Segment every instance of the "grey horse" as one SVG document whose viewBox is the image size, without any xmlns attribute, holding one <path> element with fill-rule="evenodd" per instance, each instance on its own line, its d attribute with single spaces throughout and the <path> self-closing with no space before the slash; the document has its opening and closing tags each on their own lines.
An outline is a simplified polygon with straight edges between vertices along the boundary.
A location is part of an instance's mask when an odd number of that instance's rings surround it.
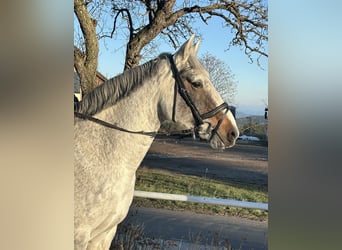
<svg viewBox="0 0 342 250">
<path fill-rule="evenodd" d="M 86 95 L 75 107 L 74 136 L 74 247 L 78 250 L 92 250 L 109 249 L 112 240 L 115 235 L 117 226 L 125 217 L 132 202 L 137 169 L 149 149 L 162 122 L 166 120 L 173 120 L 181 123 L 188 128 L 196 128 L 196 133 L 202 138 L 208 140 L 212 148 L 223 149 L 234 145 L 239 133 L 235 120 L 228 106 L 223 100 L 212 84 L 208 73 L 197 59 L 197 53 L 200 42 L 193 44 L 194 35 L 174 54 L 162 54 L 157 58 L 130 70 L 105 82 Z"/>
</svg>

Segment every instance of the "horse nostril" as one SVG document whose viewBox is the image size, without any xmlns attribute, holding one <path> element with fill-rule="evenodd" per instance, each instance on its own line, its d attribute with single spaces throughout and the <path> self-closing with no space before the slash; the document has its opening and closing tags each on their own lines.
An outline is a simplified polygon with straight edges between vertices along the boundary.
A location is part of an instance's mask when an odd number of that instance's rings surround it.
<svg viewBox="0 0 342 250">
<path fill-rule="evenodd" d="M 237 130 L 233 129 L 229 131 L 228 135 L 228 139 L 229 141 L 233 141 L 238 137 L 239 133 Z"/>
</svg>

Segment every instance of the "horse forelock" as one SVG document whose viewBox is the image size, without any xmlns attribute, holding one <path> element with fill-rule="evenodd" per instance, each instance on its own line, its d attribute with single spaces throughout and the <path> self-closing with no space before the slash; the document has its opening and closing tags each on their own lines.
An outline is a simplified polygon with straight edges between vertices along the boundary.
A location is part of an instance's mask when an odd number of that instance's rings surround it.
<svg viewBox="0 0 342 250">
<path fill-rule="evenodd" d="M 93 115 L 108 107 L 113 105 L 122 99 L 138 89 L 148 79 L 157 73 L 160 60 L 167 58 L 165 53 L 156 58 L 144 64 L 125 71 L 125 72 L 108 80 L 103 83 L 95 88 L 83 97 L 81 102 L 77 103 L 75 107 L 75 111 L 88 115 Z"/>
</svg>

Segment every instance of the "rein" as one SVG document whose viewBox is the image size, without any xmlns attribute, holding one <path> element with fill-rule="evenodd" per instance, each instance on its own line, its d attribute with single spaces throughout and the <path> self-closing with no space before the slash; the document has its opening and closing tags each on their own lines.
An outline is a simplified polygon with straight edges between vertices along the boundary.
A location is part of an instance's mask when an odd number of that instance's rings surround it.
<svg viewBox="0 0 342 250">
<path fill-rule="evenodd" d="M 124 128 L 118 126 L 114 124 L 109 123 L 99 119 L 92 116 L 87 115 L 74 111 L 75 116 L 79 118 L 88 120 L 99 124 L 109 128 L 115 129 L 120 131 L 134 134 L 138 134 L 145 135 L 153 137 L 157 135 L 157 132 L 152 132 L 138 131 L 134 131 L 128 130 Z"/>
<path fill-rule="evenodd" d="M 106 127 L 124 132 L 134 134 L 146 135 L 147 136 L 154 137 L 158 134 L 161 135 L 165 135 L 180 134 L 178 133 L 184 134 L 188 134 L 193 133 L 193 129 L 181 130 L 177 130 L 166 133 L 157 132 L 153 131 L 152 132 L 138 131 L 127 130 L 127 129 L 120 127 L 114 124 L 109 123 L 100 119 L 74 111 L 75 116 L 79 118 L 84 119 L 97 123 Z"/>
<path fill-rule="evenodd" d="M 172 114 L 172 121 L 175 122 L 176 104 L 177 92 L 179 93 L 186 103 L 190 109 L 195 120 L 196 126 L 197 127 L 200 125 L 204 124 L 204 120 L 214 116 L 221 111 L 226 110 L 222 116 L 212 131 L 211 138 L 216 134 L 221 138 L 217 131 L 222 122 L 224 115 L 228 112 L 229 108 L 228 104 L 225 102 L 215 108 L 207 113 L 201 114 L 199 112 L 188 93 L 186 89 L 183 81 L 173 59 L 173 55 L 169 53 L 168 57 L 171 67 L 172 72 L 175 79 L 175 87 L 174 102 Z M 147 132 L 145 131 L 135 131 L 129 130 L 107 122 L 89 115 L 88 115 L 74 111 L 74 115 L 79 118 L 91 121 L 112 129 L 118 130 L 123 132 L 148 136 L 154 137 L 158 134 L 164 134 L 156 131 Z M 187 134 L 192 133 L 195 131 L 192 129 L 173 131 L 168 133 L 164 133 L 165 135 L 180 134 L 178 133 Z"/>
</svg>

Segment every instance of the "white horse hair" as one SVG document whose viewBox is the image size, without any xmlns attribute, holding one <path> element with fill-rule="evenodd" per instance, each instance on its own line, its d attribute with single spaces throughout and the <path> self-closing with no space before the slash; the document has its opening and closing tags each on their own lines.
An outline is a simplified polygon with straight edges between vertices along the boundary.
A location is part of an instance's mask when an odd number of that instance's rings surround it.
<svg viewBox="0 0 342 250">
<path fill-rule="evenodd" d="M 116 232 L 117 225 L 125 218 L 133 198 L 136 171 L 153 141 L 153 136 L 149 136 L 124 132 L 106 127 L 92 121 L 75 117 L 74 133 L 74 247 L 78 250 L 94 250 L 109 249 L 112 240 Z M 162 121 L 174 119 L 191 129 L 196 126 L 193 114 L 188 105 L 175 89 L 175 78 L 168 55 L 164 54 L 149 62 L 127 71 L 122 74 L 107 81 L 85 96 L 81 102 L 76 105 L 75 111 L 107 122 L 132 131 L 158 131 Z M 199 46 L 199 41 L 193 46 L 194 34 L 173 56 L 174 61 L 188 94 L 196 107 L 201 114 L 212 113 L 212 116 L 203 119 L 204 123 L 198 126 L 199 137 L 210 140 L 210 145 L 214 148 L 222 149 L 233 146 L 239 134 L 234 117 L 229 110 L 218 110 L 210 112 L 224 102 L 210 81 L 208 73 L 200 63 L 196 57 Z"/>
</svg>

